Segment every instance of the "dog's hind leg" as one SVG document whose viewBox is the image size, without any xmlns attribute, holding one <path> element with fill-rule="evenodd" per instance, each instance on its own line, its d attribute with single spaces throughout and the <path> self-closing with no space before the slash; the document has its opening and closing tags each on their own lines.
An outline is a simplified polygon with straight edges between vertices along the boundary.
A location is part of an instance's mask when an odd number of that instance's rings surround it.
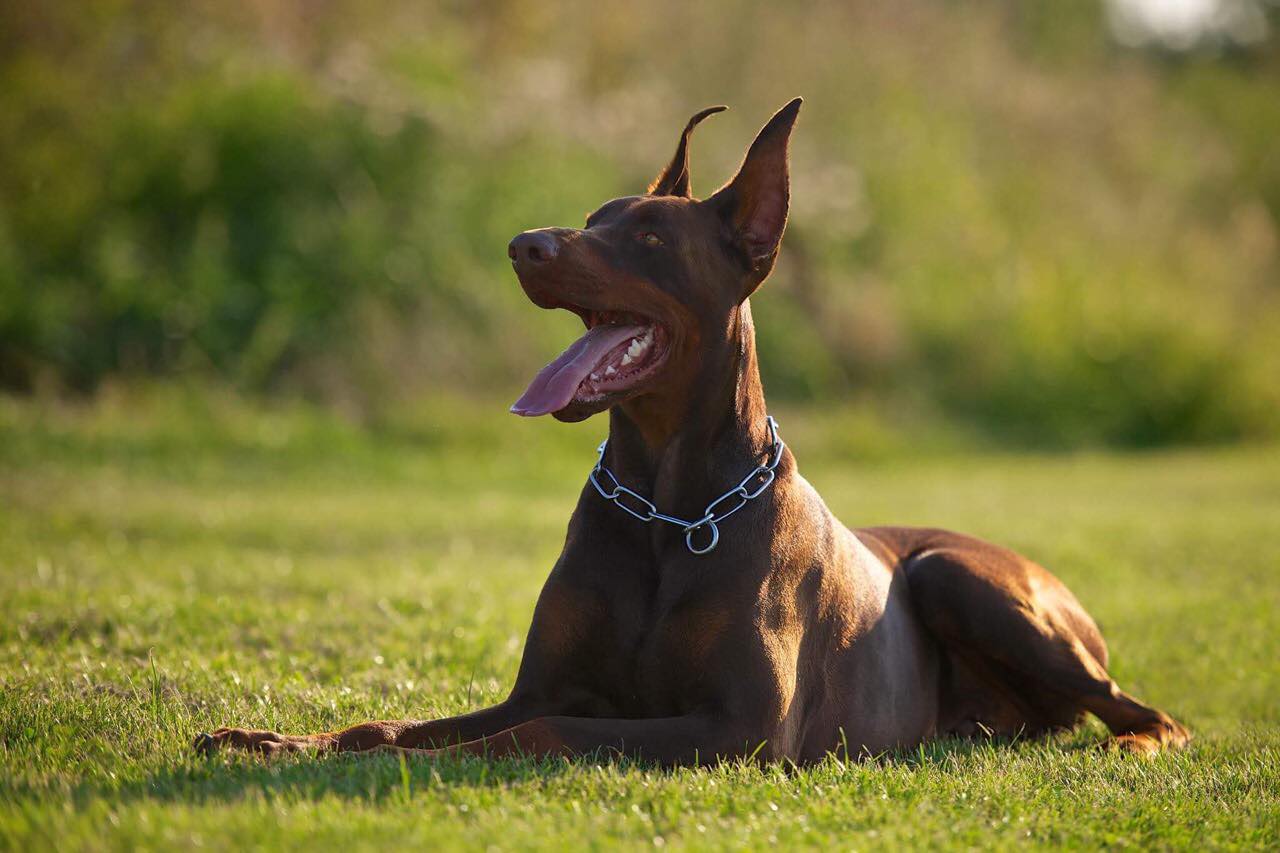
<svg viewBox="0 0 1280 853">
<path fill-rule="evenodd" d="M 916 611 L 948 655 L 991 692 L 993 707 L 1017 708 L 1025 727 L 1032 732 L 1072 727 L 1085 710 L 1099 717 L 1113 733 L 1109 747 L 1139 752 L 1181 747 L 1189 741 L 1189 732 L 1168 714 L 1146 705 L 1121 690 L 1106 670 L 1107 652 L 1096 626 L 1066 587 L 1044 569 L 1007 550 L 956 535 L 955 540 L 927 550 L 908 560 L 904 566 Z M 954 709 L 942 709 L 940 719 L 954 714 Z"/>
</svg>

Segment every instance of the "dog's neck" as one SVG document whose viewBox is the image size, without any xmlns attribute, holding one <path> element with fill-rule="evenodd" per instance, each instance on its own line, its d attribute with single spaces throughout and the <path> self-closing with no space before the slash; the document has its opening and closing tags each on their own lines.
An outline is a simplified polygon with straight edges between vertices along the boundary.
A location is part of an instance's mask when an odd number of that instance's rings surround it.
<svg viewBox="0 0 1280 853">
<path fill-rule="evenodd" d="M 749 303 L 743 302 L 732 314 L 723 340 L 706 351 L 701 364 L 684 387 L 666 394 L 648 394 L 611 409 L 607 464 L 625 485 L 646 491 L 664 512 L 698 516 L 708 502 L 738 483 L 756 465 L 761 463 L 769 444 L 766 406 L 758 367 L 754 332 Z"/>
</svg>

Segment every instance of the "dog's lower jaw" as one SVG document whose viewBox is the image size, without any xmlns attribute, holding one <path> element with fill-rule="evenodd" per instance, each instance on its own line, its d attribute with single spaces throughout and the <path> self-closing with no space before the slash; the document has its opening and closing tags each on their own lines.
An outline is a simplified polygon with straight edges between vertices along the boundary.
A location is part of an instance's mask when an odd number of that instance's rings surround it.
<svg viewBox="0 0 1280 853">
<path fill-rule="evenodd" d="M 575 423 L 583 421 L 608 407 L 597 407 L 585 402 L 575 400 L 561 409 L 552 413 L 552 417 L 559 421 L 566 423 Z"/>
<path fill-rule="evenodd" d="M 629 404 L 636 400 L 662 393 L 662 386 L 671 376 L 672 348 L 664 340 L 657 344 L 663 348 L 655 354 L 653 361 L 642 370 L 631 385 L 613 390 L 593 391 L 587 387 L 590 380 L 585 380 L 568 404 L 551 414 L 557 420 L 567 423 L 579 422 L 599 413 Z"/>
<path fill-rule="evenodd" d="M 642 386 L 619 393 L 605 394 L 590 398 L 575 397 L 569 404 L 552 414 L 555 419 L 567 423 L 577 423 L 599 413 L 627 406 L 635 401 L 651 397 L 652 393 Z"/>
</svg>

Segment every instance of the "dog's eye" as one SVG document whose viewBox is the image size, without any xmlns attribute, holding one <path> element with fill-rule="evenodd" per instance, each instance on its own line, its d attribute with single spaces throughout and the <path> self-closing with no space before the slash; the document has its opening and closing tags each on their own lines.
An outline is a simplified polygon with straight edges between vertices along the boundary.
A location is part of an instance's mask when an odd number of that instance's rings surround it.
<svg viewBox="0 0 1280 853">
<path fill-rule="evenodd" d="M 663 245 L 663 241 L 659 236 L 652 232 L 645 232 L 637 235 L 637 239 L 641 242 L 650 247 L 657 247 Z"/>
</svg>

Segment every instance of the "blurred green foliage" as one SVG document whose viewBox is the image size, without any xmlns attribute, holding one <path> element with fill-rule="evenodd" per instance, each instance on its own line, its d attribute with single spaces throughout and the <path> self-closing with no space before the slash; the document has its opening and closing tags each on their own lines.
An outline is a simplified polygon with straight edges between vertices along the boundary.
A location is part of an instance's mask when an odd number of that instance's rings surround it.
<svg viewBox="0 0 1280 853">
<path fill-rule="evenodd" d="M 639 190 L 666 158 L 687 115 L 712 102 L 735 107 L 700 128 L 693 156 L 695 193 L 726 178 L 768 112 L 797 93 L 808 99 L 794 149 L 794 210 L 782 262 L 755 302 L 767 387 L 774 397 L 822 401 L 868 399 L 900 418 L 942 418 L 1009 440 L 1043 445 L 1150 444 L 1266 437 L 1280 433 L 1280 58 L 1277 40 L 1179 53 L 1121 47 L 1109 38 L 1103 7 L 1087 3 L 764 4 L 732 0 L 568 7 L 512 0 L 467 4 L 253 2 L 156 4 L 84 0 L 73 4 L 6 4 L 0 18 L 0 387 L 92 390 L 108 378 L 149 374 L 211 378 L 254 391 L 301 393 L 362 410 L 434 388 L 511 392 L 570 338 L 573 320 L 533 314 L 506 268 L 505 241 L 525 227 L 580 223 L 584 212 L 609 197 Z"/>
<path fill-rule="evenodd" d="M 404 279 L 369 275 L 387 253 L 408 241 L 415 184 L 429 150 L 427 128 L 420 121 L 383 140 L 366 130 L 360 112 L 319 102 L 297 79 L 262 77 L 244 85 L 222 86 L 192 81 L 159 101 L 111 113 L 91 175 L 59 163 L 36 187 L 37 193 L 13 212 L 13 309 L 4 339 L 17 353 L 46 357 L 76 387 L 91 387 L 106 372 L 124 369 L 160 369 L 198 357 L 210 368 L 259 386 L 298 361 L 322 351 L 349 327 L 362 302 L 400 304 L 412 298 Z"/>
</svg>

